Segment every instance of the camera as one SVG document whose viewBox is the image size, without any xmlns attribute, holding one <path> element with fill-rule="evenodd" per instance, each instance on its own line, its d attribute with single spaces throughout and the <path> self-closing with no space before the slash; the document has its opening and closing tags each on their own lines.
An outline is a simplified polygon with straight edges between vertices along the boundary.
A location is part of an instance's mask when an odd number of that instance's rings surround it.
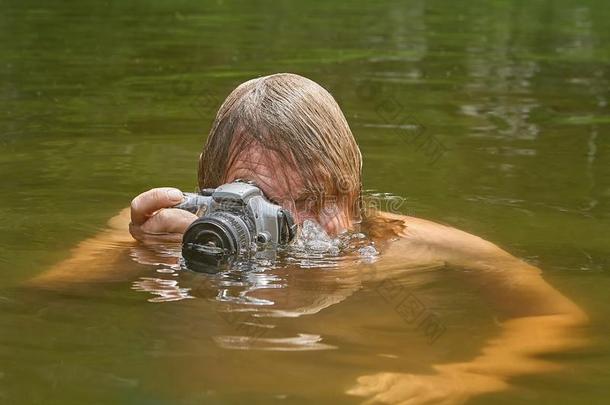
<svg viewBox="0 0 610 405">
<path fill-rule="evenodd" d="M 237 180 L 214 189 L 204 189 L 197 193 L 183 193 L 185 197 L 184 201 L 174 207 L 186 210 L 199 216 L 185 231 L 182 243 L 182 254 L 187 268 L 202 272 L 216 272 L 225 265 L 230 265 L 236 258 L 258 256 L 269 257 L 269 251 L 273 251 L 280 245 L 284 245 L 292 241 L 296 233 L 296 226 L 290 211 L 268 201 L 261 190 L 254 183 L 241 180 Z"/>
</svg>

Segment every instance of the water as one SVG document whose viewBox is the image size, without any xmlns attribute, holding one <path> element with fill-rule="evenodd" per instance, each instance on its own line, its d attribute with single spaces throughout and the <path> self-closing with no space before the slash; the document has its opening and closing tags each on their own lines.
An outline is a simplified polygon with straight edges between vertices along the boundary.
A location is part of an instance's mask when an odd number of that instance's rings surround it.
<svg viewBox="0 0 610 405">
<path fill-rule="evenodd" d="M 431 365 L 473 359 L 487 340 L 498 335 L 497 314 L 480 289 L 464 283 L 459 270 L 437 267 L 410 269 L 394 264 L 395 279 L 441 319 L 447 331 L 431 345 L 421 330 L 403 320 L 378 293 L 378 278 L 353 266 L 292 265 L 263 271 L 206 278 L 179 270 L 175 247 L 130 247 L 119 241 L 105 243 L 99 258 L 70 268 L 86 280 L 48 291 L 23 287 L 29 280 L 70 256 L 72 247 L 106 229 L 106 222 L 141 191 L 166 184 L 194 191 L 197 158 L 218 103 L 239 83 L 257 75 L 288 71 L 311 77 L 330 90 L 341 104 L 364 155 L 364 187 L 406 198 L 392 201 L 391 209 L 455 226 L 490 240 L 543 269 L 545 279 L 583 308 L 591 317 L 586 348 L 546 356 L 565 369 L 511 379 L 512 390 L 475 397 L 470 403 L 604 403 L 610 378 L 608 279 L 610 204 L 609 116 L 610 6 L 602 0 L 540 2 L 360 1 L 267 2 L 221 1 L 55 3 L 3 1 L 0 22 L 0 190 L 0 266 L 0 403 L 144 403 L 148 404 L 255 403 L 358 403 L 344 393 L 361 376 L 386 371 L 420 374 L 432 373 Z M 94 277 L 101 269 L 109 278 L 103 283 Z"/>
</svg>

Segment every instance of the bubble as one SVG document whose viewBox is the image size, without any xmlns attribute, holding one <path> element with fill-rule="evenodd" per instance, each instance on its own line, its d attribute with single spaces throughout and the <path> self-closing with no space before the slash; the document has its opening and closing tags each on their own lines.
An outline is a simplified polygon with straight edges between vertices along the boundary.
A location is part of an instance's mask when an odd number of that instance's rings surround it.
<svg viewBox="0 0 610 405">
<path fill-rule="evenodd" d="M 378 251 L 377 250 L 374 246 L 370 245 L 366 246 L 365 246 L 358 249 L 358 252 L 361 257 L 368 258 L 372 258 L 378 255 Z"/>
</svg>

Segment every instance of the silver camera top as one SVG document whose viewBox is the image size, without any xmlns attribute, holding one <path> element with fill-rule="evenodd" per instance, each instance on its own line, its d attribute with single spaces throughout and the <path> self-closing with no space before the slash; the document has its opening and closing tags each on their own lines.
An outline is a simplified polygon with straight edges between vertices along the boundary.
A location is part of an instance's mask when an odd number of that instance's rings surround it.
<svg viewBox="0 0 610 405">
<path fill-rule="evenodd" d="M 227 183 L 216 188 L 212 195 L 213 199 L 218 202 L 227 200 L 234 201 L 243 201 L 244 203 L 250 198 L 256 196 L 264 196 L 261 190 L 253 184 L 244 182 L 238 180 L 232 183 Z"/>
</svg>

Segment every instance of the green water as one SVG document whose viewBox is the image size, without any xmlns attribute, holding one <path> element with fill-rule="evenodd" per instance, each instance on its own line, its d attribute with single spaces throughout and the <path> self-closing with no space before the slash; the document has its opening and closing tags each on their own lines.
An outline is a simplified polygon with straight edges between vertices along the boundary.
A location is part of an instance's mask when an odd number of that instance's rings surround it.
<svg viewBox="0 0 610 405">
<path fill-rule="evenodd" d="M 343 392 L 361 375 L 387 370 L 424 374 L 432 364 L 469 360 L 496 331 L 493 312 L 476 289 L 465 287 L 451 271 L 415 285 L 415 291 L 442 319 L 448 331 L 431 346 L 367 285 L 315 314 L 273 320 L 275 336 L 318 335 L 327 350 L 293 351 L 230 350 L 221 346 L 213 337 L 240 334 L 234 322 L 219 315 L 218 283 L 158 272 L 161 266 L 136 263 L 133 251 L 123 251 L 109 265 L 125 275 L 118 281 L 52 292 L 24 289 L 22 284 L 68 256 L 74 245 L 104 229 L 106 222 L 142 190 L 167 185 L 195 189 L 197 158 L 217 106 L 237 84 L 255 76 L 286 71 L 305 75 L 329 89 L 341 105 L 364 154 L 364 187 L 407 197 L 401 212 L 453 225 L 490 240 L 543 269 L 545 278 L 590 314 L 590 347 L 551 356 L 564 371 L 513 378 L 511 390 L 472 399 L 472 403 L 606 403 L 610 363 L 609 325 L 610 203 L 609 81 L 610 77 L 610 4 L 604 1 L 351 1 L 247 1 L 56 2 L 0 1 L 0 286 L 0 404 L 118 403 L 122 404 L 357 403 Z M 191 289 L 195 299 L 152 303 L 153 294 L 133 288 L 143 277 L 171 280 Z M 320 291 L 300 272 L 285 289 L 300 298 Z M 414 138 L 442 146 L 443 153 L 432 156 Z"/>
</svg>

